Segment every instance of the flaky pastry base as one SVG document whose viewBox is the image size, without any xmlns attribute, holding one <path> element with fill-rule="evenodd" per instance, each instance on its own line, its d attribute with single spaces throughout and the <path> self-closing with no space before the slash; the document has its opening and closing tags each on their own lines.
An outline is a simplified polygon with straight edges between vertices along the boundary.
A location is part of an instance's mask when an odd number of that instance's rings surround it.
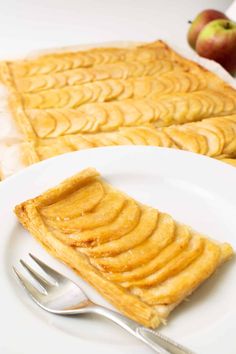
<svg viewBox="0 0 236 354">
<path fill-rule="evenodd" d="M 0 141 L 0 176 L 3 178 L 28 165 L 64 153 L 99 146 L 126 145 L 148 145 L 181 149 L 199 153 L 219 159 L 229 159 L 233 164 L 236 153 L 235 123 L 236 111 L 236 96 L 235 89 L 216 75 L 200 65 L 180 55 L 162 41 L 156 41 L 152 43 L 115 45 L 74 49 L 70 51 L 45 53 L 25 60 L 6 61 L 0 63 L 0 76 L 1 86 L 5 91 L 2 103 L 5 108 L 8 96 L 8 109 L 5 115 L 13 118 L 17 129 L 10 129 L 15 138 L 5 137 L 4 142 Z M 16 150 L 19 157 L 11 157 Z"/>
<path fill-rule="evenodd" d="M 81 172 L 35 198 L 22 203 L 15 208 L 15 213 L 22 224 L 41 244 L 47 251 L 74 270 L 116 308 L 128 317 L 148 327 L 155 328 L 165 321 L 169 313 L 215 271 L 222 263 L 231 258 L 233 251 L 230 245 L 226 243 L 219 243 L 199 234 L 188 227 L 177 222 L 169 215 L 142 204 L 125 194 L 117 190 L 103 180 L 95 169 L 90 168 Z"/>
</svg>

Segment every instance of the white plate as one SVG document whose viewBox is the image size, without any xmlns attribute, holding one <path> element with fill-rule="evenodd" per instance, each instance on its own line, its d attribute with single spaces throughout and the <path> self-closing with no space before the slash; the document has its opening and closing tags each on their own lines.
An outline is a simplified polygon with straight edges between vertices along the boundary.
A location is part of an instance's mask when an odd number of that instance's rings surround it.
<svg viewBox="0 0 236 354">
<path fill-rule="evenodd" d="M 78 282 L 93 300 L 105 305 L 104 300 L 92 289 L 71 271 L 49 256 L 17 222 L 12 210 L 17 203 L 34 196 L 53 186 L 63 179 L 89 166 L 97 168 L 108 181 L 143 202 L 170 213 L 178 220 L 191 225 L 201 232 L 211 235 L 217 240 L 230 242 L 236 249 L 236 169 L 232 167 L 212 159 L 191 153 L 155 147 L 111 147 L 86 150 L 60 156 L 35 165 L 12 177 L 0 184 L 0 218 L 1 222 L 0 233 L 0 303 L 1 307 L 0 318 L 0 354 L 75 354 L 79 353 L 86 354 L 98 353 L 109 354 L 128 354 L 132 353 L 141 354 L 152 353 L 143 344 L 108 321 L 93 316 L 66 318 L 49 314 L 41 310 L 29 300 L 16 282 L 11 269 L 13 264 L 18 266 L 18 260 L 22 257 L 27 259 L 29 250 Z M 190 297 L 190 301 L 183 304 L 173 312 L 166 327 L 160 330 L 200 354 L 235 354 L 236 350 L 235 332 L 236 314 L 235 298 L 236 290 L 236 265 L 234 259 L 225 265 L 208 281 Z"/>
</svg>

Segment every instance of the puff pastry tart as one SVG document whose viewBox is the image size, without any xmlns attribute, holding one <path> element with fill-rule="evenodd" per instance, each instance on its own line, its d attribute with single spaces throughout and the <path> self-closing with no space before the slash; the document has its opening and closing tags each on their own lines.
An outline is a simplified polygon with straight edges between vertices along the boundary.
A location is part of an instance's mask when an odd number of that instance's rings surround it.
<svg viewBox="0 0 236 354">
<path fill-rule="evenodd" d="M 64 181 L 56 187 L 33 199 L 24 202 L 15 208 L 16 215 L 25 228 L 53 255 L 71 267 L 84 279 L 88 282 L 113 305 L 124 314 L 142 324 L 153 328 L 157 327 L 179 303 L 188 296 L 224 262 L 232 257 L 233 251 L 230 245 L 226 243 L 219 243 L 200 234 L 188 227 L 175 221 L 170 215 L 142 204 L 114 188 L 105 182 L 94 169 L 87 169 Z"/>
<path fill-rule="evenodd" d="M 0 63 L 0 81 L 7 90 L 8 111 L 6 117 L 12 119 L 21 136 L 14 140 L 17 146 L 19 157 L 23 166 L 64 152 L 97 146 L 124 144 L 142 144 L 171 147 L 185 149 L 215 157 L 234 158 L 236 154 L 235 142 L 227 143 L 235 133 L 236 99 L 236 90 L 211 72 L 197 64 L 180 56 L 161 40 L 148 44 L 128 46 L 121 48 L 116 47 L 98 48 L 42 55 L 31 59 Z M 12 140 L 9 135 L 6 139 L 7 146 Z"/>
</svg>

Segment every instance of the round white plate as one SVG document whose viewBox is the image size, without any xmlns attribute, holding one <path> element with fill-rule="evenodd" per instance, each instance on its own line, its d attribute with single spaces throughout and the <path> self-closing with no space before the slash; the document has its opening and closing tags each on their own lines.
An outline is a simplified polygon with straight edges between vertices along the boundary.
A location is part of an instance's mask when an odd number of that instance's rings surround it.
<svg viewBox="0 0 236 354">
<path fill-rule="evenodd" d="M 178 220 L 188 224 L 194 228 L 220 241 L 229 241 L 236 249 L 236 169 L 213 159 L 182 151 L 151 147 L 113 147 L 86 150 L 60 156 L 35 165 L 8 179 L 0 184 L 0 303 L 1 307 L 0 318 L 1 335 L 0 354 L 75 354 L 79 353 L 86 354 L 98 353 L 109 354 L 147 354 L 152 352 L 146 346 L 113 324 L 101 318 L 90 316 L 67 318 L 49 314 L 38 308 L 26 295 L 17 283 L 12 271 L 12 264 L 21 269 L 18 260 L 22 258 L 29 260 L 28 252 L 32 252 L 63 273 L 75 280 L 87 293 L 92 299 L 102 304 L 107 304 L 100 296 L 69 269 L 48 255 L 26 231 L 19 225 L 13 212 L 13 208 L 16 204 L 36 195 L 55 185 L 63 179 L 89 166 L 94 167 L 111 183 L 141 201 L 168 212 Z M 167 326 L 160 328 L 162 332 L 190 348 L 199 354 L 235 354 L 236 350 L 235 332 L 236 314 L 235 300 L 236 288 L 236 262 L 232 260 L 226 264 L 190 297 L 189 301 L 181 305 L 171 314 Z"/>
</svg>

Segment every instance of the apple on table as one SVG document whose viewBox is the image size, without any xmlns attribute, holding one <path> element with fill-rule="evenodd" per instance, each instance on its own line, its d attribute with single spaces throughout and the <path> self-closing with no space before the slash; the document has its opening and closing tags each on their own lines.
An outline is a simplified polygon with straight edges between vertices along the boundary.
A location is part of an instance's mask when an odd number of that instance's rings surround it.
<svg viewBox="0 0 236 354">
<path fill-rule="evenodd" d="M 236 23 L 232 21 L 222 12 L 210 9 L 201 12 L 191 24 L 191 26 L 188 32 L 188 41 L 191 47 L 196 50 L 199 55 L 206 58 L 214 60 L 219 63 L 234 76 L 236 73 Z"/>
<path fill-rule="evenodd" d="M 195 49 L 198 36 L 201 31 L 205 26 L 205 25 L 214 20 L 219 19 L 228 19 L 226 15 L 223 13 L 219 11 L 211 9 L 208 9 L 203 11 L 191 22 L 190 20 L 191 25 L 188 32 L 188 41 L 190 45 L 193 49 Z"/>
<path fill-rule="evenodd" d="M 236 74 L 236 25 L 233 21 L 221 19 L 219 20 L 215 20 L 206 25 L 200 33 L 197 40 L 196 45 L 196 50 L 199 55 L 207 58 L 212 59 L 219 63 L 228 71 L 233 74 Z"/>
</svg>

